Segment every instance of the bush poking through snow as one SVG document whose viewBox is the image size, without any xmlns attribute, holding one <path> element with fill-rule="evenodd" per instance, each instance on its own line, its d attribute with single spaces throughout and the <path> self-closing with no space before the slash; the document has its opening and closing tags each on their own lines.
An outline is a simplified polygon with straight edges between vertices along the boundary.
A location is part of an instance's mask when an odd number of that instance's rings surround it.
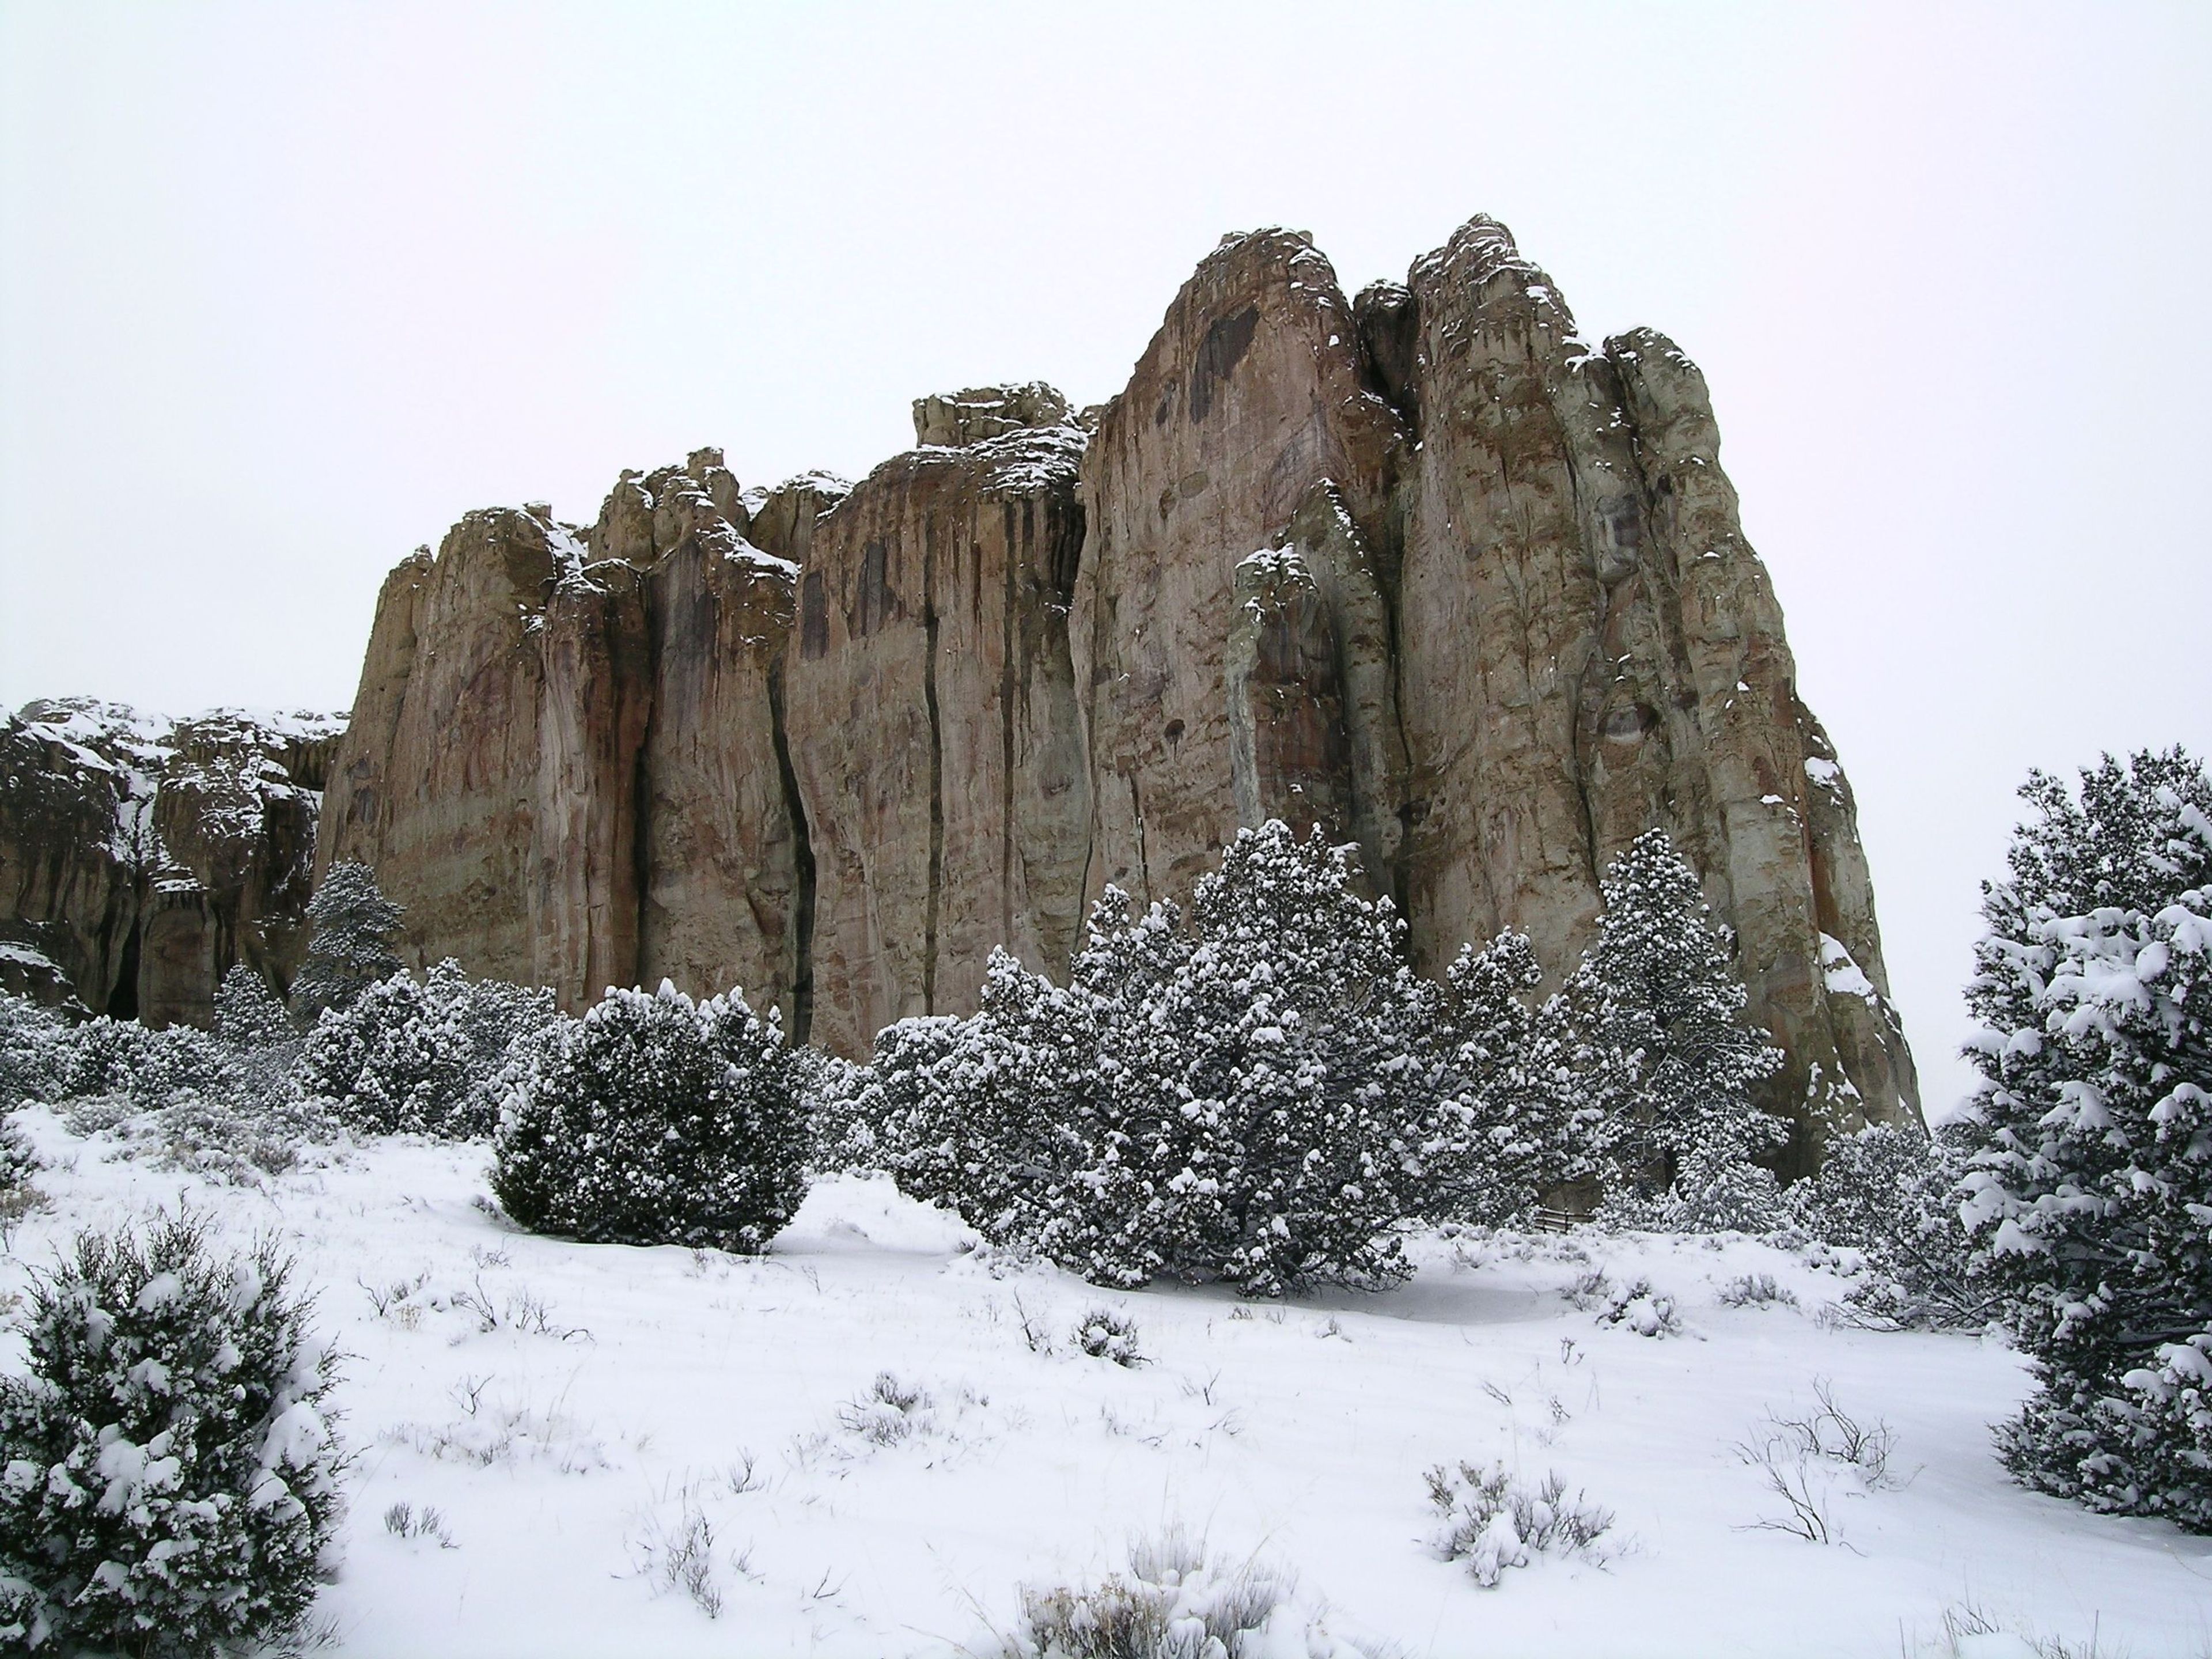
<svg viewBox="0 0 2212 1659">
<path fill-rule="evenodd" d="M 1463 1462 L 1455 1468 L 1434 1467 L 1425 1475 L 1431 1503 L 1443 1519 L 1432 1540 L 1443 1559 L 1466 1561 L 1471 1576 L 1484 1588 L 1495 1587 L 1505 1569 L 1527 1565 L 1532 1553 L 1578 1556 L 1601 1563 L 1604 1558 L 1597 1542 L 1614 1525 L 1613 1512 L 1586 1502 L 1581 1491 L 1568 1498 L 1563 1478 L 1554 1472 L 1533 1488 L 1498 1464 L 1486 1470 Z"/>
<path fill-rule="evenodd" d="M 334 1381 L 334 1360 L 308 1332 L 309 1302 L 290 1291 L 291 1263 L 265 1243 L 250 1254 L 229 1256 L 212 1248 L 201 1219 L 185 1216 L 158 1219 L 143 1240 L 131 1232 L 80 1234 L 71 1255 L 33 1281 L 26 1326 L 31 1374 L 0 1379 L 0 1645 L 114 1650 L 167 1659 L 275 1639 L 295 1630 L 308 1611 L 339 1511 L 340 1448 L 323 1407 Z"/>
<path fill-rule="evenodd" d="M 745 1253 L 760 1251 L 788 1219 L 803 1195 L 806 1129 L 779 1021 L 759 1019 L 738 994 L 696 1004 L 665 981 L 659 994 L 613 989 L 580 1020 L 563 1021 L 546 1031 L 504 1111 L 496 1139 L 493 1188 L 511 1218 L 526 1229 L 595 1242 L 705 1246 Z"/>
<path fill-rule="evenodd" d="M 1717 1298 L 1722 1306 L 1731 1308 L 1785 1306 L 1794 1308 L 1799 1305 L 1796 1294 L 1778 1283 L 1771 1273 L 1739 1275 L 1719 1288 Z"/>
<path fill-rule="evenodd" d="M 441 1512 L 433 1506 L 426 1505 L 418 1510 L 404 1500 L 388 1506 L 382 1517 L 387 1533 L 404 1540 L 429 1540 L 442 1550 L 457 1548 Z"/>
<path fill-rule="evenodd" d="M 1290 1598 L 1289 1577 L 1249 1561 L 1227 1569 L 1209 1561 L 1203 1544 L 1172 1528 L 1158 1539 L 1131 1545 L 1127 1575 L 1113 1574 L 1090 1588 L 1023 1589 L 1019 1624 L 991 1659 L 1231 1659 L 1261 1651 L 1255 1644 Z"/>
<path fill-rule="evenodd" d="M 1682 1328 L 1673 1296 L 1655 1291 L 1649 1279 L 1639 1275 L 1625 1285 L 1615 1285 L 1602 1270 L 1592 1270 L 1576 1279 L 1563 1293 L 1571 1304 L 1581 1310 L 1595 1310 L 1597 1324 L 1627 1328 L 1644 1336 L 1657 1338 L 1680 1335 Z"/>
<path fill-rule="evenodd" d="M 1735 1448 L 1741 1462 L 1761 1473 L 1767 1492 L 1784 1501 L 1784 1512 L 1753 1522 L 1753 1529 L 1781 1531 L 1820 1545 L 1842 1541 L 1827 1512 L 1836 1475 L 1850 1473 L 1863 1492 L 1884 1490 L 1899 1484 L 1888 1468 L 1895 1446 L 1894 1431 L 1881 1419 L 1862 1422 L 1839 1407 L 1832 1384 L 1825 1378 L 1814 1379 L 1814 1409 L 1788 1415 L 1770 1409 L 1762 1431 Z"/>
<path fill-rule="evenodd" d="M 1070 1338 L 1080 1351 L 1090 1357 L 1109 1360 L 1118 1365 L 1134 1368 L 1143 1363 L 1136 1323 L 1112 1309 L 1099 1307 L 1088 1310 L 1076 1323 Z"/>
<path fill-rule="evenodd" d="M 884 1448 L 904 1442 L 926 1425 L 932 1404 L 929 1395 L 918 1386 L 908 1384 L 890 1371 L 880 1372 L 864 1393 L 839 1408 L 840 1425 L 872 1444 Z"/>
<path fill-rule="evenodd" d="M 710 1620 L 719 1618 L 725 1606 L 720 1570 L 715 1556 L 715 1534 L 708 1517 L 687 1498 L 679 1518 L 673 1525 L 652 1518 L 633 1542 L 638 1571 L 659 1592 L 681 1591 Z"/>
</svg>

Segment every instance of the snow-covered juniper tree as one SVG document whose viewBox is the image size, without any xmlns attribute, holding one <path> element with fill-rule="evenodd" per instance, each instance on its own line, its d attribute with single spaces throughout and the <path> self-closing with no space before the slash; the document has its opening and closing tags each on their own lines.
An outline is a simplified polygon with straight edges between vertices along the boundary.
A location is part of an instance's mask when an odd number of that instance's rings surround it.
<svg viewBox="0 0 2212 1659">
<path fill-rule="evenodd" d="M 291 1264 L 270 1244 L 236 1256 L 215 1248 L 198 1218 L 162 1218 L 144 1236 L 86 1232 L 52 1272 L 33 1276 L 24 1326 L 27 1374 L 0 1376 L 0 1651 L 125 1653 L 172 1659 L 252 1649 L 295 1632 L 312 1604 L 338 1519 L 341 1449 L 325 1410 L 336 1364 L 308 1328 L 310 1303 L 290 1287 Z"/>
<path fill-rule="evenodd" d="M 392 946 L 404 911 L 383 895 L 368 865 L 348 860 L 331 866 L 306 911 L 311 931 L 304 960 L 290 989 L 295 1011 L 302 1020 L 310 1022 L 327 1008 L 345 1008 L 371 986 L 388 979 L 403 966 Z"/>
<path fill-rule="evenodd" d="M 505 1091 L 501 1080 L 513 1048 L 550 1024 L 556 1016 L 550 993 L 489 980 L 472 980 L 450 958 L 434 965 L 420 982 L 403 970 L 370 988 L 343 1008 L 327 1009 L 307 1034 L 300 1070 L 307 1093 L 331 1100 L 344 1120 L 372 1133 L 408 1132 L 460 1139 L 489 1133 Z"/>
<path fill-rule="evenodd" d="M 1978 1275 L 2001 1297 L 2006 1322 L 2037 1369 L 2039 1389 L 2001 1437 L 2006 1463 L 2024 1483 L 2109 1511 L 2162 1515 L 2197 1531 L 2212 1530 L 2212 777 L 2179 748 L 2084 769 L 2077 794 L 2058 778 L 2038 772 L 2021 790 L 2034 815 L 2015 832 L 2008 879 L 1984 885 L 1985 924 L 1967 999 L 1983 1029 L 1967 1052 L 1984 1079 L 1975 1100 L 1978 1132 L 1963 1206 Z"/>
<path fill-rule="evenodd" d="M 1533 1007 L 1528 1000 L 1542 981 L 1528 936 L 1507 930 L 1479 951 L 1467 945 L 1447 972 L 1438 1036 L 1448 1066 L 1448 1082 L 1478 1139 L 1478 1155 L 1454 1159 L 1451 1168 L 1467 1184 L 1463 1190 L 1439 1194 L 1433 1209 L 1438 1218 L 1509 1225 L 1526 1218 L 1547 1189 L 1579 1174 L 1580 1148 L 1595 1113 L 1580 1103 L 1570 1060 L 1564 1005 L 1555 997 Z"/>
<path fill-rule="evenodd" d="M 503 1110 L 495 1140 L 495 1193 L 519 1225 L 592 1242 L 687 1244 L 748 1252 L 762 1249 L 788 1219 L 802 1197 L 808 1136 L 791 1057 L 775 1015 L 762 1021 L 737 993 L 696 1003 L 665 981 L 658 994 L 613 988 L 580 1020 L 561 1020 L 539 1036 Z"/>
<path fill-rule="evenodd" d="M 52 1098 L 59 1088 L 66 1061 L 68 1028 L 60 1015 L 19 996 L 0 991 L 0 1115 L 24 1103 Z"/>
<path fill-rule="evenodd" d="M 994 959 L 979 1013 L 970 1019 L 906 1023 L 883 1034 L 858 1115 L 878 1137 L 878 1159 L 918 1194 L 955 1205 L 989 1237 L 1031 1248 L 1097 1281 L 1133 1286 L 1164 1274 L 1220 1279 L 1261 1296 L 1321 1279 L 1374 1283 L 1402 1271 L 1395 1224 L 1463 1200 L 1482 1186 L 1479 1165 L 1519 1158 L 1520 1130 L 1491 1135 L 1516 1109 L 1459 1084 L 1439 988 L 1412 974 L 1395 910 L 1358 894 L 1348 852 L 1274 822 L 1243 833 L 1195 890 L 1188 922 L 1170 904 L 1135 918 L 1126 894 L 1109 889 L 1062 988 L 1003 955 Z"/>
<path fill-rule="evenodd" d="M 225 1042 L 237 1048 L 258 1048 L 288 1042 L 298 1035 L 283 1004 L 260 973 L 244 962 L 234 963 L 219 985 L 214 1000 L 214 1033 Z"/>
<path fill-rule="evenodd" d="M 1778 1148 L 1787 1139 L 1788 1126 L 1755 1105 L 1753 1091 L 1782 1061 L 1765 1033 L 1744 1023 L 1748 998 L 1693 872 L 1661 830 L 1640 836 L 1612 863 L 1601 883 L 1605 907 L 1597 939 L 1571 977 L 1564 994 L 1572 1032 L 1573 1061 L 1590 1118 L 1589 1152 L 1595 1174 L 1616 1213 L 1685 1227 L 1774 1225 L 1781 1218 L 1772 1176 L 1747 1173 L 1755 1156 Z"/>
<path fill-rule="evenodd" d="M 1970 1125 L 1951 1123 L 1927 1133 L 1915 1125 L 1873 1125 L 1827 1137 L 1820 1170 L 1787 1188 L 1795 1224 L 1820 1239 L 1863 1252 L 1870 1270 L 1846 1297 L 1847 1309 L 1858 1322 L 1882 1328 L 1979 1328 L 1993 1318 L 1996 1308 L 1988 1287 L 1974 1279 L 1956 1199 L 1977 1133 Z"/>
</svg>

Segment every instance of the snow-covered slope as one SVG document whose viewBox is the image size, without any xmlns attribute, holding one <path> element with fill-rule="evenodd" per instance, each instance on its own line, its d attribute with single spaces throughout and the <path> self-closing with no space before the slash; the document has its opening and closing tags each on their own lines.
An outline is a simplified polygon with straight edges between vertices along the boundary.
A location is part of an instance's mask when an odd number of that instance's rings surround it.
<svg viewBox="0 0 2212 1659">
<path fill-rule="evenodd" d="M 1398 1291 L 1249 1306 L 1198 1288 L 1110 1296 L 1053 1272 L 995 1264 L 957 1221 L 867 1179 L 826 1181 L 765 1259 L 573 1244 L 511 1232 L 489 1207 L 482 1146 L 378 1141 L 241 1189 L 154 1168 L 33 1108 L 19 1117 L 52 1165 L 37 1178 L 52 1203 L 20 1226 L 0 1267 L 3 1300 L 71 1229 L 190 1201 L 238 1239 L 273 1230 L 292 1243 L 320 1295 L 319 1324 L 346 1352 L 343 1427 L 356 1452 L 341 1574 L 323 1597 L 335 1655 L 980 1655 L 1013 1620 L 1018 1584 L 1091 1581 L 1121 1565 L 1128 1540 L 1181 1523 L 1231 1560 L 1254 1556 L 1298 1573 L 1297 1652 L 1328 1656 L 1330 1638 L 1413 1655 L 1891 1655 L 1937 1650 L 1943 1613 L 1968 1604 L 2013 1627 L 2144 1659 L 2212 1651 L 2212 1543 L 2160 1524 L 2099 1518 L 2013 1486 L 1991 1457 L 1987 1431 L 2025 1392 L 2019 1360 L 1993 1340 L 1855 1331 L 1820 1316 L 1848 1285 L 1837 1266 L 1754 1243 L 1582 1237 L 1425 1238 L 1416 1279 Z M 1461 1459 L 1564 1479 L 1616 1515 L 1605 1562 L 1538 1557 L 1487 1590 L 1433 1552 L 1424 1470 Z M 1760 1526 L 1788 1511 L 1735 1449 L 1812 1407 L 1820 1380 L 1847 1412 L 1893 1429 L 1893 1485 L 1875 1489 L 1850 1465 L 1814 1459 L 1807 1472 L 1837 1541 L 1823 1546 Z M 1070 1339 L 1080 1315 L 1105 1305 L 1135 1321 L 1144 1364 L 1130 1369 L 1082 1354 Z M 657 1567 L 702 1519 L 711 1532 L 708 1613 Z M 1652 1292 L 1606 1324 L 1607 1293 L 1564 1294 L 1595 1271 L 1617 1291 L 1647 1278 Z M 451 1546 L 388 1528 L 393 1504 L 435 1509 Z M 1796 1301 L 1729 1307 L 1723 1291 L 1763 1273 Z M 881 1372 L 926 1397 L 904 1412 L 872 1397 Z M 1661 1297 L 1671 1298 L 1680 1333 L 1647 1337 Z"/>
</svg>

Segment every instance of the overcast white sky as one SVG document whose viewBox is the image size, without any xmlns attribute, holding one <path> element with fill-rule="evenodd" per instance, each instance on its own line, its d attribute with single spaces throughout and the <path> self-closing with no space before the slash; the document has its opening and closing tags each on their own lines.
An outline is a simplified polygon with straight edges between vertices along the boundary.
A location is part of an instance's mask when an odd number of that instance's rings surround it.
<svg viewBox="0 0 2212 1659">
<path fill-rule="evenodd" d="M 1116 392 L 1181 281 L 1224 231 L 1279 222 L 1312 231 L 1348 289 L 1405 267 L 1477 210 L 1498 215 L 1558 280 L 1591 337 L 1645 322 L 1670 332 L 1707 371 L 1749 532 L 1774 571 L 1808 698 L 1831 727 L 1857 789 L 1895 984 L 1936 1108 L 1965 1086 L 1955 1050 L 1979 879 L 1997 871 L 2024 771 L 2175 740 L 2212 751 L 2212 416 L 2206 274 L 2212 249 L 2212 6 L 1256 5 L 1253 6 L 105 5 L 0 0 L 0 704 L 84 692 L 180 712 L 216 702 L 343 707 L 384 571 L 470 507 L 539 499 L 586 520 L 617 472 L 715 442 L 749 484 L 821 465 L 856 476 L 909 442 L 913 395 L 1001 378 L 1048 378 L 1081 404 Z"/>
</svg>

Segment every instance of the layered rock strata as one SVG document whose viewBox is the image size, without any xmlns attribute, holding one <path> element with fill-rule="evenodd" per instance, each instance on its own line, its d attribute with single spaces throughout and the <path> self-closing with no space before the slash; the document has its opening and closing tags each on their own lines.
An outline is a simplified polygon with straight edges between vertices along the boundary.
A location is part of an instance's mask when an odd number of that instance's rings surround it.
<svg viewBox="0 0 2212 1659">
<path fill-rule="evenodd" d="M 1281 230 L 1226 238 L 1182 288 L 1120 396 L 1079 416 L 1046 385 L 974 388 L 915 403 L 916 447 L 851 486 L 822 474 L 746 490 L 715 450 L 617 483 L 590 528 L 559 525 L 544 507 L 475 513 L 392 574 L 380 600 L 354 718 L 331 774 L 317 859 L 364 858 L 407 911 L 411 956 L 551 986 L 573 1007 L 611 981 L 745 988 L 800 1031 L 854 1055 L 896 1018 L 972 1009 L 993 945 L 1060 971 L 1091 900 L 1110 882 L 1145 900 L 1182 896 L 1239 826 L 1279 816 L 1358 844 L 1366 881 L 1401 906 L 1425 969 L 1508 926 L 1527 930 L 1555 981 L 1591 937 L 1605 864 L 1647 827 L 1669 830 L 1731 929 L 1754 1010 L 1790 1054 L 1770 1101 L 1806 1125 L 1914 1117 L 1911 1061 L 1891 1009 L 1852 799 L 1830 742 L 1800 697 L 1771 585 L 1741 532 L 1702 376 L 1680 349 L 1649 331 L 1586 343 L 1554 286 L 1493 221 L 1478 217 L 1407 274 L 1348 298 L 1309 238 Z M 69 976 L 113 985 L 118 934 L 96 859 L 68 859 L 15 881 L 16 914 L 75 917 Z M 34 833 L 40 845 L 81 842 L 118 809 L 88 794 Z M 39 788 L 18 782 L 0 808 L 22 818 Z"/>
<path fill-rule="evenodd" d="M 87 698 L 35 702 L 0 720 L 0 989 L 94 1012 L 137 1017 L 154 1026 L 210 1021 L 216 985 L 235 963 L 246 963 L 282 992 L 299 961 L 321 789 L 343 723 L 340 717 L 219 710 L 175 720 Z"/>
</svg>

